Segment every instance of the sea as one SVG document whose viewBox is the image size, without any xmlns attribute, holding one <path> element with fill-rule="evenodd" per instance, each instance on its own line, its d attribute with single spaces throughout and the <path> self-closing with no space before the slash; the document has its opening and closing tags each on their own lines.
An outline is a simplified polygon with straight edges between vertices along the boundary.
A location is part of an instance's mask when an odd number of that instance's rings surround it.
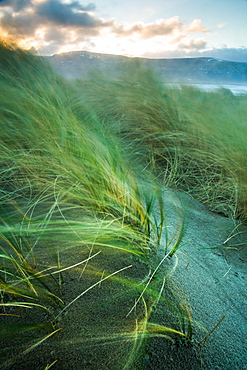
<svg viewBox="0 0 247 370">
<path fill-rule="evenodd" d="M 190 86 L 192 86 L 205 91 L 214 91 L 218 89 L 224 88 L 229 90 L 235 95 L 246 95 L 247 93 L 247 85 L 233 84 L 205 84 L 197 83 L 199 84 L 194 83 L 192 84 L 188 83 L 185 85 Z M 172 86 L 181 86 L 184 84 L 172 84 Z"/>
</svg>

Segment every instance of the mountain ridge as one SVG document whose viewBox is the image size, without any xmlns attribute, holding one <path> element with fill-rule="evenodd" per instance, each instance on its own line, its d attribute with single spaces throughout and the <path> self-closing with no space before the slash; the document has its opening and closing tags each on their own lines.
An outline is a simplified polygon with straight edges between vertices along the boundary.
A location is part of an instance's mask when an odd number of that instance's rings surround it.
<svg viewBox="0 0 247 370">
<path fill-rule="evenodd" d="M 47 58 L 55 70 L 66 78 L 71 79 L 87 77 L 90 71 L 94 70 L 98 70 L 113 76 L 118 74 L 123 66 L 129 65 L 136 63 L 138 66 L 153 69 L 165 82 L 182 83 L 197 83 L 240 84 L 247 84 L 247 63 L 230 61 L 208 57 L 182 58 L 153 58 L 131 57 L 119 55 L 101 53 L 97 53 L 85 51 L 72 51 L 53 55 Z"/>
</svg>

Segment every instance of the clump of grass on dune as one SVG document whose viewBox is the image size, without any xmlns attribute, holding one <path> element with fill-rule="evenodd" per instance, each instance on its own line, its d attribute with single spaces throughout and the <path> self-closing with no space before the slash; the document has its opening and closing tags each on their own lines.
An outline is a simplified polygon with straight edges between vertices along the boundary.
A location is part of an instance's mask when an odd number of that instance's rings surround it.
<svg viewBox="0 0 247 370">
<path fill-rule="evenodd" d="M 203 170 L 209 179 L 204 183 L 205 191 L 205 196 L 200 189 L 201 195 L 212 208 L 227 215 L 231 215 L 246 221 L 246 164 L 247 156 L 246 149 L 247 129 L 245 115 L 246 117 L 246 95 L 238 96 L 234 96 L 229 90 L 223 89 L 219 89 L 214 92 L 205 92 L 189 87 L 184 87 L 179 90 L 176 90 L 173 95 L 175 101 L 184 118 L 188 122 L 189 134 L 192 134 L 194 138 L 194 143 L 191 157 L 198 161 L 196 174 Z M 198 175 L 198 179 L 202 179 L 205 177 Z"/>
<path fill-rule="evenodd" d="M 1 123 L 4 129 L 1 139 L 1 152 L 5 178 L 14 173 L 13 182 L 31 184 L 32 190 L 40 187 L 49 189 L 53 196 L 58 191 L 60 198 L 64 197 L 71 201 L 75 201 L 92 212 L 99 212 L 121 218 L 121 222 L 129 220 L 142 228 L 147 220 L 147 214 L 141 203 L 141 192 L 132 168 L 115 138 L 101 127 L 99 122 L 95 118 L 86 116 L 79 121 L 73 113 L 70 100 L 63 91 L 64 83 L 57 82 L 53 84 L 55 78 L 49 79 L 53 76 L 48 69 L 48 75 L 44 66 L 37 67 L 40 71 L 34 75 L 26 74 L 26 82 L 24 78 L 25 74 L 22 70 L 22 64 L 25 59 L 26 53 L 18 49 L 17 58 L 13 60 L 13 70 L 19 71 L 20 79 L 11 71 L 5 70 L 5 76 L 2 80 L 3 96 L 1 114 Z M 5 83 L 8 75 L 10 79 L 15 79 L 14 85 Z M 12 56 L 16 51 L 9 49 L 8 53 Z M 31 62 L 37 57 L 30 56 Z M 5 63 L 4 57 L 1 62 Z M 32 73 L 32 62 L 30 67 Z M 36 74 L 40 80 L 36 78 Z"/>
<path fill-rule="evenodd" d="M 50 328 L 54 334 L 58 331 L 57 319 L 89 291 L 103 282 L 112 280 L 116 274 L 120 274 L 133 265 L 129 263 L 116 269 L 105 272 L 104 263 L 115 256 L 117 261 L 127 256 L 138 259 L 146 267 L 150 255 L 160 242 L 162 230 L 165 221 L 161 194 L 148 165 L 148 170 L 141 164 L 142 174 L 138 173 L 142 160 L 137 159 L 135 138 L 131 144 L 129 135 L 127 146 L 112 128 L 96 110 L 81 98 L 80 91 L 54 74 L 44 61 L 12 45 L 1 45 L 0 61 L 0 87 L 2 91 L 0 106 L 1 133 L 0 140 L 0 199 L 2 204 L 0 229 L 1 235 L 1 258 L 3 266 L 0 272 L 2 281 L 1 292 L 5 316 L 18 315 L 24 306 L 27 311 L 33 306 L 42 311 L 36 314 L 42 321 L 29 327 L 28 314 L 24 314 L 23 332 Z M 145 336 L 146 324 L 157 298 L 157 289 L 150 290 L 151 279 L 148 285 L 149 290 L 142 284 L 138 284 L 127 277 L 121 280 L 121 288 L 131 285 L 130 297 L 137 294 L 140 298 L 139 309 L 143 312 L 137 316 L 137 329 L 125 335 L 129 342 L 134 343 L 130 363 Z M 95 279 L 69 302 L 63 302 L 62 279 L 64 271 L 73 270 L 87 283 L 95 275 Z M 28 352 L 51 335 L 49 334 L 23 352 Z M 12 324 L 7 335 L 15 334 Z M 154 215 L 154 203 L 160 211 Z M 152 328 L 148 332 L 155 335 L 156 329 Z M 91 264 L 92 260 L 96 261 L 93 270 Z M 42 312 L 48 312 L 50 317 L 44 316 Z M 105 328 L 101 320 L 101 331 Z M 135 117 L 129 116 L 129 123 Z M 164 289 L 163 282 L 160 289 Z"/>
</svg>

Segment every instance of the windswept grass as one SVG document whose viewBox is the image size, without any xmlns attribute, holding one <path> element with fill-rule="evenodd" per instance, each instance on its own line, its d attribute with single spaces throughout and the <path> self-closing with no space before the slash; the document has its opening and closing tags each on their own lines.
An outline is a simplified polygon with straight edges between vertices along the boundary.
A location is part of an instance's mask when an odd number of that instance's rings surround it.
<svg viewBox="0 0 247 370">
<path fill-rule="evenodd" d="M 57 334 L 65 347 L 72 342 L 65 337 L 70 335 L 66 328 L 85 317 L 84 329 L 90 331 L 90 337 L 85 335 L 72 340 L 84 345 L 86 341 L 92 346 L 102 342 L 107 346 L 122 342 L 126 344 L 123 368 L 131 367 L 146 338 L 159 336 L 173 340 L 176 335 L 191 341 L 193 325 L 189 306 L 176 292 L 170 281 L 168 257 L 175 256 L 173 270 L 176 266 L 176 252 L 179 247 L 183 232 L 182 216 L 173 236 L 166 240 L 166 221 L 162 189 L 163 185 L 185 190 L 207 204 L 213 210 L 246 220 L 246 131 L 245 112 L 246 96 L 235 97 L 225 90 L 212 93 L 206 93 L 187 87 L 177 89 L 162 85 L 152 73 L 135 65 L 131 66 L 115 81 L 97 74 L 87 79 L 68 82 L 57 76 L 43 59 L 3 42 L 0 46 L 0 87 L 1 91 L 0 112 L 0 201 L 1 317 L 9 322 L 8 330 L 2 329 L 1 336 L 10 339 L 10 350 L 18 331 L 26 340 L 25 346 L 17 356 L 17 360 Z M 159 304 L 167 316 L 167 323 L 155 323 L 154 312 Z M 152 265 L 158 250 L 163 250 L 165 254 Z M 4 366 L 11 367 L 16 358 L 9 358 Z M 92 292 L 101 288 L 100 298 Z M 138 267 L 142 272 L 141 277 L 137 273 Z M 114 325 L 110 320 L 114 316 Z"/>
<path fill-rule="evenodd" d="M 2 315 L 9 323 L 8 330 L 2 330 L 2 336 L 10 339 L 16 347 L 15 335 L 23 335 L 26 345 L 16 357 L 17 362 L 21 354 L 25 355 L 61 329 L 60 323 L 65 313 L 69 314 L 92 289 L 112 281 L 116 274 L 122 275 L 126 269 L 133 268 L 133 262 L 142 263 L 148 275 L 148 263 L 151 253 L 155 253 L 160 242 L 165 220 L 161 193 L 150 168 L 144 168 L 137 155 L 122 139 L 97 113 L 94 108 L 83 102 L 80 91 L 54 74 L 43 60 L 13 46 L 2 44 L 0 58 L 0 87 L 2 92 L 0 106 L 0 117 L 1 127 L 0 144 L 1 256 L 1 301 Z M 127 274 L 122 277 L 120 290 L 131 285 L 125 300 L 129 311 L 134 297 L 141 296 L 141 302 L 135 308 L 125 333 L 130 343 L 135 343 L 125 367 L 132 363 L 135 354 L 145 336 L 146 326 L 141 324 L 146 316 L 147 321 L 157 300 L 156 289 L 151 294 L 143 284 L 132 282 Z M 64 288 L 64 279 L 68 279 L 67 274 L 77 275 L 81 289 L 74 295 L 66 295 Z M 98 310 L 100 324 L 95 340 L 101 337 L 106 328 Z M 14 356 L 5 362 L 5 367 L 12 366 L 15 360 Z M 88 307 L 87 315 L 91 315 L 92 307 Z M 3 351 L 9 357 L 8 346 Z M 124 262 L 117 268 L 118 260 Z M 129 256 L 126 264 L 125 256 Z"/>
<path fill-rule="evenodd" d="M 201 201 L 206 203 L 211 210 L 246 221 L 246 142 L 247 136 L 246 113 L 246 95 L 235 96 L 227 89 L 219 89 L 213 92 L 205 92 L 190 86 L 175 87 L 162 84 L 150 71 L 146 71 L 140 68 L 133 71 L 127 67 L 127 74 L 117 81 L 112 81 L 102 78 L 76 82 L 76 91 L 81 93 L 81 101 L 87 102 L 88 106 L 96 112 L 98 118 L 117 135 L 133 155 L 137 163 L 142 169 L 147 168 L 168 186 L 185 190 Z"/>
<path fill-rule="evenodd" d="M 234 96 L 229 90 L 224 89 L 220 89 L 214 92 L 204 92 L 188 87 L 183 87 L 180 91 L 176 91 L 173 96 L 184 117 L 189 123 L 189 132 L 192 132 L 195 138 L 194 151 L 199 160 L 199 164 L 201 168 L 208 176 L 208 180 L 204 186 L 204 193 L 200 190 L 201 196 L 213 209 L 246 221 L 246 177 L 247 171 L 246 162 L 247 158 L 246 145 L 247 134 L 246 115 L 246 107 L 247 95 Z M 203 189 L 203 185 L 199 186 Z"/>
</svg>

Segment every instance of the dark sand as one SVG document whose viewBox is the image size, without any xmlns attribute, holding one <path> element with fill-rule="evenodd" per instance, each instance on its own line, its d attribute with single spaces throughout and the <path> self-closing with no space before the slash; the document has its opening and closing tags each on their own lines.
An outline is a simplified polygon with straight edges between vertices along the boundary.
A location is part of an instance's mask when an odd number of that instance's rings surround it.
<svg viewBox="0 0 247 370">
<path fill-rule="evenodd" d="M 174 283 L 179 294 L 187 299 L 191 307 L 194 323 L 192 343 L 177 340 L 173 343 L 163 338 L 152 338 L 147 341 L 140 358 L 135 361 L 132 369 L 160 370 L 164 369 L 179 370 L 186 369 L 191 370 L 204 369 L 247 370 L 247 303 L 246 274 L 247 250 L 246 245 L 247 235 L 245 227 L 238 227 L 234 232 L 244 231 L 225 243 L 236 225 L 235 221 L 211 212 L 204 206 L 189 196 L 182 193 L 166 190 L 164 193 L 167 231 L 170 239 L 183 223 L 184 227 L 180 248 L 172 258 L 164 262 L 162 269 L 172 271 L 173 266 L 177 266 L 170 278 Z M 127 369 L 124 365 L 133 348 L 133 343 L 126 340 L 126 333 L 133 333 L 136 318 L 142 314 L 137 310 L 130 315 L 126 316 L 138 295 L 119 282 L 109 280 L 91 290 L 73 304 L 65 314 L 60 315 L 56 327 L 63 329 L 31 351 L 24 354 L 23 353 L 31 344 L 21 339 L 7 341 L 1 345 L 1 369 L 19 370 L 24 369 L 44 370 L 49 368 L 56 369 L 114 370 Z M 93 271 L 100 267 L 102 271 L 115 271 L 131 263 L 133 267 L 127 270 L 125 276 L 140 282 L 148 275 L 148 267 L 134 259 L 130 261 L 128 256 L 100 254 L 87 268 Z M 78 279 L 81 271 L 74 270 L 64 273 L 63 292 L 63 300 L 68 303 L 89 286 L 98 281 L 99 277 L 89 273 L 83 275 L 84 279 Z M 169 325 L 163 305 L 161 303 L 152 319 L 161 324 Z M 83 259 L 78 250 L 74 256 L 70 253 L 63 257 L 67 263 Z M 164 240 L 159 250 L 158 259 L 165 255 Z M 4 318 L 9 326 L 13 318 Z M 229 250 L 224 247 L 234 247 Z M 220 325 L 216 326 L 222 318 Z"/>
<path fill-rule="evenodd" d="M 172 225 L 174 230 L 179 214 L 184 213 L 185 230 L 181 243 L 182 247 L 177 251 L 178 263 L 173 278 L 187 296 L 192 309 L 193 318 L 196 322 L 193 335 L 194 348 L 183 346 L 175 346 L 170 344 L 162 350 L 161 340 L 154 340 L 149 350 L 150 362 L 146 369 L 207 369 L 242 370 L 247 369 L 247 279 L 247 250 L 246 246 L 247 234 L 246 228 L 242 227 L 237 228 L 233 233 L 242 232 L 226 242 L 237 223 L 230 219 L 211 212 L 204 206 L 187 195 L 182 193 L 176 193 L 166 190 L 165 195 L 167 205 L 165 209 L 169 209 L 167 224 Z M 224 319 L 208 338 L 203 346 L 198 346 L 208 332 L 213 330 L 217 324 L 224 316 Z M 207 332 L 200 329 L 201 324 Z"/>
</svg>

